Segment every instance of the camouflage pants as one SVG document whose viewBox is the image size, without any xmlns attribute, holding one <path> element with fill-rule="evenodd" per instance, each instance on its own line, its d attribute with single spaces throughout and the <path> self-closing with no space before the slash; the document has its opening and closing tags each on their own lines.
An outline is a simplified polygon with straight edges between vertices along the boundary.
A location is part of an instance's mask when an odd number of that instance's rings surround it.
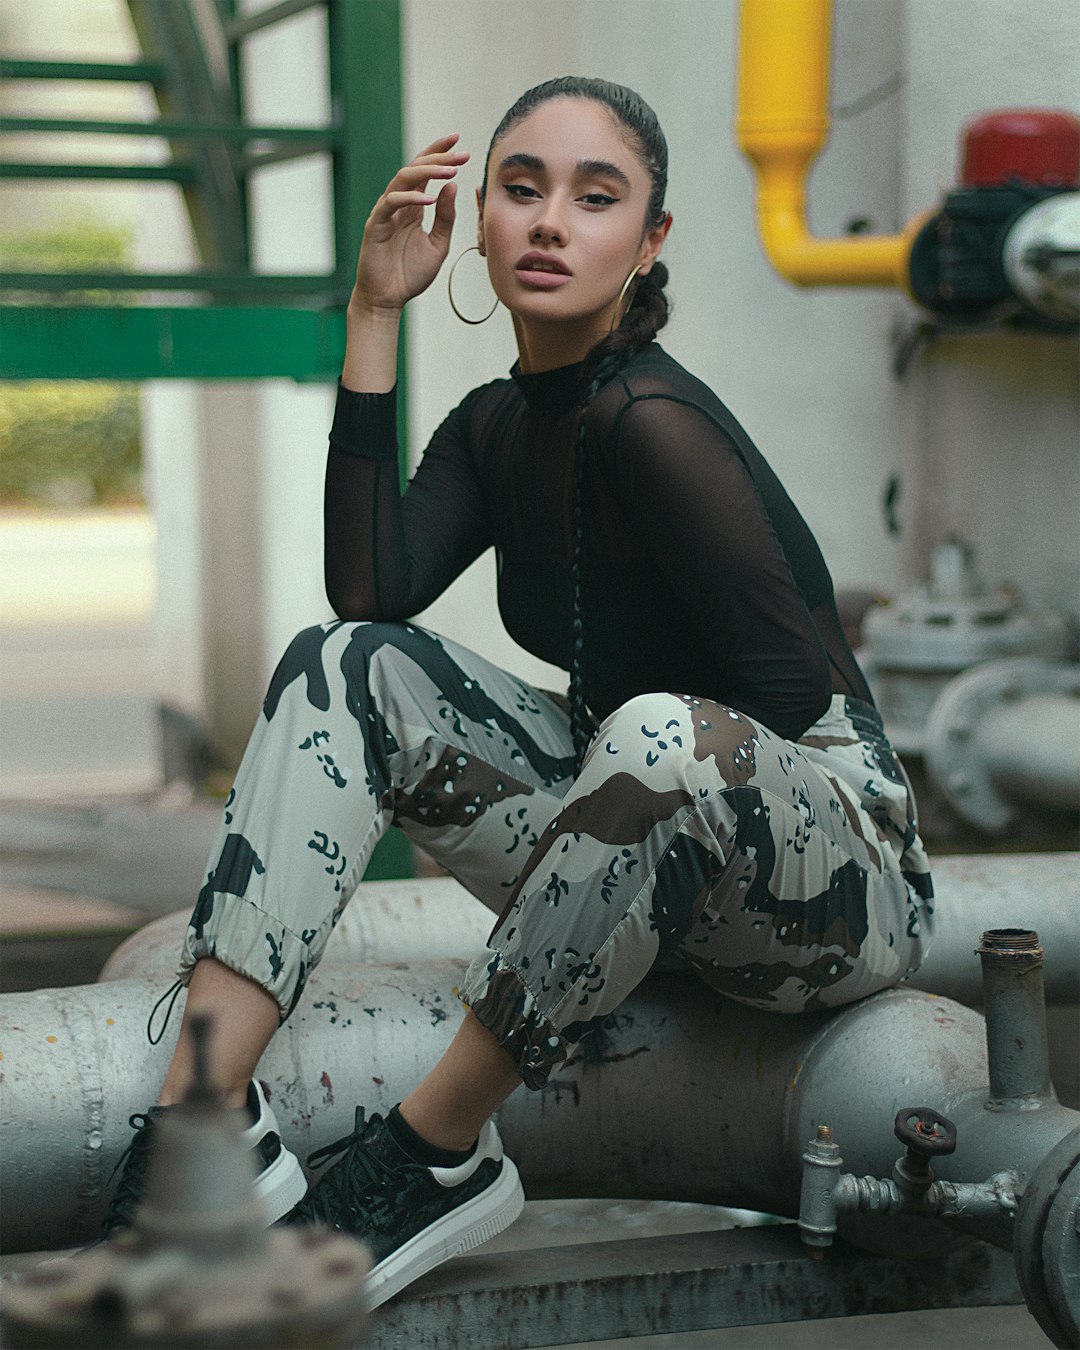
<svg viewBox="0 0 1080 1350">
<path fill-rule="evenodd" d="M 908 784 L 873 708 L 838 694 L 827 713 L 796 745 L 724 705 L 687 695 L 656 693 L 637 696 L 601 723 L 576 781 L 567 713 L 561 701 L 415 625 L 335 622 L 303 631 L 292 643 L 276 672 L 233 790 L 188 931 L 180 974 L 186 980 L 196 960 L 210 954 L 265 986 L 288 1017 L 384 830 L 394 822 L 501 917 L 462 985 L 462 998 L 514 1056 L 526 1084 L 538 1088 L 594 1021 L 610 1013 L 661 956 L 674 957 L 732 999 L 787 1013 L 846 1003 L 893 984 L 918 967 L 929 938 L 932 890 Z"/>
</svg>

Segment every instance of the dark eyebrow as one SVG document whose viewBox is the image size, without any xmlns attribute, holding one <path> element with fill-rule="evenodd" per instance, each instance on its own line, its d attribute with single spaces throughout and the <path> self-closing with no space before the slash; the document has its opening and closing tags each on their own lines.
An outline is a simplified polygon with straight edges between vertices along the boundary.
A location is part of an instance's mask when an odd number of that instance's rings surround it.
<svg viewBox="0 0 1080 1350">
<path fill-rule="evenodd" d="M 631 183 L 626 174 L 612 162 L 601 160 L 578 161 L 577 168 L 578 174 L 586 178 L 604 177 L 615 181 L 627 191 L 631 190 Z"/>
<path fill-rule="evenodd" d="M 543 161 L 537 156 L 526 153 L 515 153 L 504 158 L 499 165 L 499 172 L 514 168 L 524 168 L 536 172 L 543 172 L 545 167 Z"/>
<path fill-rule="evenodd" d="M 577 162 L 576 171 L 579 176 L 587 178 L 603 177 L 613 180 L 627 191 L 631 190 L 631 183 L 626 174 L 612 162 L 603 160 L 584 160 Z M 544 172 L 546 167 L 543 160 L 532 154 L 520 152 L 504 157 L 499 166 L 499 171 L 503 172 L 515 168 L 521 168 L 540 173 Z"/>
</svg>

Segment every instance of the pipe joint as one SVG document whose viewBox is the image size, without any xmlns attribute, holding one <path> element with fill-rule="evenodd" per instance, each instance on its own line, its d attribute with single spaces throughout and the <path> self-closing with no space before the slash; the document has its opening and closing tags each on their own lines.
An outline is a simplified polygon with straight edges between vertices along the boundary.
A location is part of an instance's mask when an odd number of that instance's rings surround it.
<svg viewBox="0 0 1080 1350">
<path fill-rule="evenodd" d="M 798 1225 L 803 1243 L 818 1249 L 831 1245 L 839 1215 L 861 1213 L 882 1217 L 900 1214 L 919 1218 L 985 1222 L 1005 1220 L 1011 1226 L 1018 1210 L 1020 1178 L 1015 1171 L 1002 1171 L 981 1182 L 963 1183 L 934 1179 L 928 1160 L 909 1151 L 897 1161 L 892 1179 L 841 1173 L 842 1160 L 838 1146 L 830 1140 L 823 1144 L 820 1137 L 810 1142 L 804 1155 L 803 1188 Z"/>
</svg>

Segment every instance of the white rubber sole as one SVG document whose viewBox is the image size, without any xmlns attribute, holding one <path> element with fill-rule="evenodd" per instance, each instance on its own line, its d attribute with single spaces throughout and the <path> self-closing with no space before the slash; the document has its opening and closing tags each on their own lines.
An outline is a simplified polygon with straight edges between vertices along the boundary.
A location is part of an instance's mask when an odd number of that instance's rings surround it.
<svg viewBox="0 0 1080 1350">
<path fill-rule="evenodd" d="M 390 1254 L 372 1270 L 368 1280 L 369 1307 L 373 1309 L 390 1299 L 415 1280 L 444 1261 L 480 1246 L 508 1227 L 521 1213 L 524 1203 L 524 1195 L 518 1172 L 512 1161 L 504 1155 L 500 1174 L 490 1187 L 444 1216 Z"/>
<path fill-rule="evenodd" d="M 278 1156 L 255 1180 L 254 1191 L 266 1214 L 266 1225 L 270 1226 L 286 1215 L 307 1193 L 308 1186 L 299 1159 L 283 1146 Z"/>
</svg>

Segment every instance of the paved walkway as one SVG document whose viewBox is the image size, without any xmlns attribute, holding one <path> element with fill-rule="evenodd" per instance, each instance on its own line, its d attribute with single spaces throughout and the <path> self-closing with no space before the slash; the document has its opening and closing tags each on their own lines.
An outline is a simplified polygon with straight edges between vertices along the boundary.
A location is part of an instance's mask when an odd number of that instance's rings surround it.
<svg viewBox="0 0 1080 1350">
<path fill-rule="evenodd" d="M 152 620 L 154 597 L 154 524 L 148 513 L 132 510 L 72 514 L 0 512 L 0 787 L 0 798 L 74 798 L 146 791 L 160 782 L 156 701 L 152 665 Z"/>
</svg>

